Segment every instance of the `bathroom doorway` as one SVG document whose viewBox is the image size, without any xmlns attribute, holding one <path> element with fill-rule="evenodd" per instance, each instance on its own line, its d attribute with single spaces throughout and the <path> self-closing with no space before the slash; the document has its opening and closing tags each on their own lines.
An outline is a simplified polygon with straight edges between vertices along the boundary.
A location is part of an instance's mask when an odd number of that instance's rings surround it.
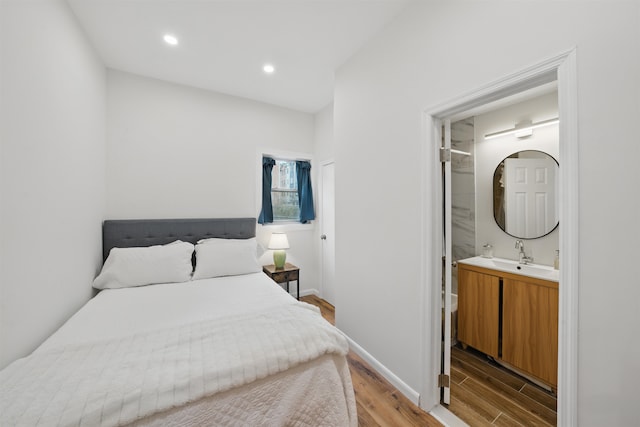
<svg viewBox="0 0 640 427">
<path fill-rule="evenodd" d="M 445 158 L 453 154 L 446 149 L 451 149 L 451 123 L 476 115 L 468 113 L 491 103 L 503 101 L 509 97 L 543 85 L 557 81 L 560 143 L 558 158 L 562 166 L 558 174 L 559 189 L 560 223 L 564 225 L 558 231 L 558 245 L 563 255 L 562 268 L 559 273 L 559 325 L 558 389 L 558 409 L 557 424 L 562 425 L 575 425 L 577 413 L 576 406 L 577 376 L 577 322 L 578 212 L 577 99 L 575 51 L 570 51 L 509 76 L 469 94 L 425 111 L 427 154 L 427 164 L 440 164 L 440 154 Z M 443 221 L 452 203 L 444 203 L 443 195 L 439 193 L 451 177 L 450 170 L 432 175 L 435 184 L 426 198 L 436 205 L 442 205 L 443 209 L 425 213 L 425 227 L 428 235 L 443 235 L 442 243 L 425 241 L 425 250 L 433 255 L 427 263 L 426 275 L 431 284 L 425 296 L 425 304 L 438 310 L 429 312 L 434 317 L 425 317 L 426 325 L 431 324 L 425 343 L 425 351 L 431 353 L 434 360 L 440 360 L 437 378 L 427 375 L 423 383 L 423 398 L 421 405 L 446 419 L 451 413 L 438 404 L 439 396 L 433 395 L 431 387 L 436 381 L 446 392 L 452 379 L 450 359 L 441 355 L 451 349 L 445 344 L 443 353 L 442 342 L 451 340 L 451 273 L 452 255 L 450 222 Z M 442 281 L 445 277 L 445 295 L 442 299 Z M 446 309 L 444 315 L 439 314 L 442 306 Z M 446 145 L 444 150 L 440 150 L 443 140 Z"/>
<path fill-rule="evenodd" d="M 557 425 L 556 398 L 557 376 L 539 372 L 539 352 L 544 360 L 555 354 L 555 360 L 548 361 L 549 370 L 557 372 L 557 280 L 559 272 L 551 271 L 559 241 L 556 181 L 559 148 L 557 83 L 551 82 L 457 115 L 443 123 L 443 148 L 449 148 L 443 167 L 445 187 L 443 196 L 445 217 L 445 252 L 450 251 L 451 287 L 450 343 L 443 345 L 443 361 L 450 364 L 450 394 L 443 390 L 442 401 L 453 413 L 469 424 L 481 422 Z M 547 339 L 541 349 L 518 347 L 527 361 L 524 365 L 516 358 L 513 366 L 506 362 L 512 347 L 507 332 L 520 324 L 522 319 L 503 316 L 518 301 L 502 300 L 507 296 L 529 288 L 502 279 L 500 271 L 485 268 L 503 260 L 510 261 L 514 272 L 520 273 L 520 262 L 526 262 L 526 268 L 539 268 L 555 277 L 548 290 L 556 298 L 532 308 L 532 316 L 553 317 L 553 330 L 546 332 Z M 479 276 L 464 269 L 463 286 L 459 286 L 458 263 L 468 263 L 483 274 Z M 495 279 L 495 286 L 486 288 L 486 278 Z M 447 294 L 446 285 L 448 270 L 446 265 L 443 294 Z M 494 323 L 485 328 L 484 321 L 488 315 Z M 527 335 L 526 330 L 511 331 L 518 336 Z M 495 345 L 496 351 L 487 350 L 489 344 Z M 538 281 L 531 290 L 538 292 Z M 518 309 L 517 317 L 527 311 Z M 527 372 L 529 360 L 534 364 Z M 539 378 L 548 376 L 546 383 Z"/>
</svg>

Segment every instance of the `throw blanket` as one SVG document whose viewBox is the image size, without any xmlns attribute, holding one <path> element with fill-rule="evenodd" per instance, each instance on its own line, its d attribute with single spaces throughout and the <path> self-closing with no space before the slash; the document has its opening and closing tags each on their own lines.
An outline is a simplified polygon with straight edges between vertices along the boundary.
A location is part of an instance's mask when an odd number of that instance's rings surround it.
<svg viewBox="0 0 640 427">
<path fill-rule="evenodd" d="M 274 374 L 329 353 L 347 355 L 348 345 L 344 336 L 321 317 L 315 307 L 300 302 L 264 312 L 212 320 L 100 342 L 85 343 L 30 355 L 15 362 L 0 372 L 0 425 L 61 425 L 112 426 L 126 424 L 158 412 L 188 403 Z"/>
</svg>

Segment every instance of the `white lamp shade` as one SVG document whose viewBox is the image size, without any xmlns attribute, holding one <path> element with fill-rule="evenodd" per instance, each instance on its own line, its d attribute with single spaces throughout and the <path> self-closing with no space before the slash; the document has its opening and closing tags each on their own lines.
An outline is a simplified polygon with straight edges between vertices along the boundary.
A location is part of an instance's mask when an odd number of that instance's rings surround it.
<svg viewBox="0 0 640 427">
<path fill-rule="evenodd" d="M 268 246 L 268 249 L 280 250 L 285 249 L 289 249 L 289 244 L 286 233 L 272 233 Z"/>
</svg>

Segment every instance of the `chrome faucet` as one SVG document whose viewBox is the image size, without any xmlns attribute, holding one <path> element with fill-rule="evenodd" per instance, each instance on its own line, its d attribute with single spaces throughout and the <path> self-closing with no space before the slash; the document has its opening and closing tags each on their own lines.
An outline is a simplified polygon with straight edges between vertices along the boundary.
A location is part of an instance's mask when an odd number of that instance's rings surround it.
<svg viewBox="0 0 640 427">
<path fill-rule="evenodd" d="M 533 261 L 533 258 L 531 257 L 526 256 L 525 252 L 524 251 L 524 244 L 522 240 L 516 240 L 515 244 L 515 248 L 520 250 L 519 251 L 519 263 L 522 264 L 527 264 Z"/>
</svg>

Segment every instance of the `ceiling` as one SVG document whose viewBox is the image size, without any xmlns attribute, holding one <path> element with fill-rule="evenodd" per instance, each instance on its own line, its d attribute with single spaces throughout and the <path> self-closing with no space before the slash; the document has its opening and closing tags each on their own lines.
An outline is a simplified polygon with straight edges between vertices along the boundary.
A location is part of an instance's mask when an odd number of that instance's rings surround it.
<svg viewBox="0 0 640 427">
<path fill-rule="evenodd" d="M 67 0 L 70 6 L 90 40 L 107 67 L 140 75 L 255 100 L 314 114 L 333 100 L 334 71 L 398 14 L 412 0 Z M 177 46 L 169 46 L 162 40 L 165 33 L 175 34 L 179 41 Z M 262 69 L 265 63 L 274 64 L 275 73 L 265 74 Z"/>
</svg>

